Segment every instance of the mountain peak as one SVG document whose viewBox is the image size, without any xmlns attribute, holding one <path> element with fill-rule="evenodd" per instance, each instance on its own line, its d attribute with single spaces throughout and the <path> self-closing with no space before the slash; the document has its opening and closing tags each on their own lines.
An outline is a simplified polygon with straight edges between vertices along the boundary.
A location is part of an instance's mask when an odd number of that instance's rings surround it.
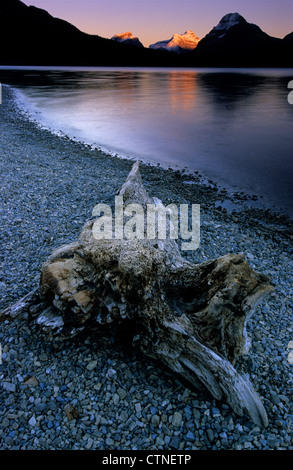
<svg viewBox="0 0 293 470">
<path fill-rule="evenodd" d="M 110 39 L 120 40 L 118 39 L 122 40 L 129 39 L 133 39 L 135 38 L 131 32 L 129 31 L 127 32 L 125 32 L 120 34 L 116 34 Z"/>
<path fill-rule="evenodd" d="M 138 46 L 143 47 L 143 44 L 139 41 L 138 37 L 133 36 L 133 34 L 129 31 L 119 34 L 115 34 L 111 39 L 116 41 L 128 44 L 130 44 Z"/>
<path fill-rule="evenodd" d="M 149 46 L 152 49 L 161 49 L 176 52 L 186 51 L 195 49 L 200 39 L 193 31 L 189 30 L 182 34 L 175 33 L 171 39 L 159 41 Z"/>
<path fill-rule="evenodd" d="M 231 27 L 243 22 L 247 22 L 246 21 L 240 14 L 236 12 L 237 13 L 229 13 L 224 16 L 220 21 L 219 24 L 213 29 L 220 30 L 227 30 L 231 28 Z"/>
<path fill-rule="evenodd" d="M 248 24 L 245 19 L 245 18 L 240 15 L 240 14 L 236 12 L 234 13 L 229 13 L 222 17 L 222 18 L 218 24 L 208 33 L 206 37 L 210 39 L 222 39 L 231 28 L 239 25 Z"/>
</svg>

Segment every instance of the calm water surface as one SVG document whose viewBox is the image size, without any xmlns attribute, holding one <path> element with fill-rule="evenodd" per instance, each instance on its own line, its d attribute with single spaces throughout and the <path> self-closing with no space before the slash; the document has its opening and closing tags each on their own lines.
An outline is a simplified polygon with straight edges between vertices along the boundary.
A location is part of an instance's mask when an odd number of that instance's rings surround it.
<svg viewBox="0 0 293 470">
<path fill-rule="evenodd" d="M 0 72 L 1 82 L 9 84 L 18 90 L 19 96 L 24 104 L 40 122 L 56 130 L 119 155 L 165 165 L 174 168 L 187 168 L 215 181 L 227 188 L 263 196 L 263 200 L 272 206 L 281 207 L 293 216 L 293 106 L 288 103 L 288 83 L 293 77 L 293 70 L 223 69 L 110 69 L 100 68 L 88 69 L 72 68 L 46 69 L 19 68 L 12 70 L 1 67 Z"/>
</svg>

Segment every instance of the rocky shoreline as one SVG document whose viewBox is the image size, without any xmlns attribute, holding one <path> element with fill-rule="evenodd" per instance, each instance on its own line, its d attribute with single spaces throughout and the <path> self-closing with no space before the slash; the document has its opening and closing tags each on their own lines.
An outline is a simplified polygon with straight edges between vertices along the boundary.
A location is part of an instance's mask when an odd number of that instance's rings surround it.
<svg viewBox="0 0 293 470">
<path fill-rule="evenodd" d="M 252 346 L 250 353 L 239 361 L 238 369 L 249 377 L 265 404 L 270 424 L 265 430 L 254 426 L 247 417 L 236 417 L 226 404 L 217 402 L 209 396 L 191 390 L 156 363 L 148 360 L 125 344 L 115 331 L 89 334 L 64 343 L 48 344 L 26 324 L 15 321 L 0 323 L 0 340 L 2 351 L 0 370 L 0 450 L 239 450 L 293 450 L 292 365 L 288 360 L 293 338 L 293 299 L 292 222 L 284 216 L 248 207 L 245 195 L 231 195 L 213 183 L 203 184 L 200 176 L 141 164 L 141 173 L 149 195 L 159 197 L 165 204 L 196 203 L 201 205 L 201 243 L 199 249 L 186 255 L 192 262 L 200 262 L 230 253 L 244 253 L 253 268 L 269 276 L 276 290 L 256 311 L 249 324 Z M 110 204 L 131 169 L 133 161 L 119 159 L 63 136 L 59 137 L 40 127 L 19 110 L 9 87 L 3 87 L 3 103 L 0 107 L 1 137 L 1 250 L 0 293 L 2 309 L 18 300 L 38 284 L 40 268 L 53 249 L 76 239 L 95 205 L 100 202 Z M 224 207 L 234 204 L 237 196 L 239 210 L 230 213 Z"/>
</svg>

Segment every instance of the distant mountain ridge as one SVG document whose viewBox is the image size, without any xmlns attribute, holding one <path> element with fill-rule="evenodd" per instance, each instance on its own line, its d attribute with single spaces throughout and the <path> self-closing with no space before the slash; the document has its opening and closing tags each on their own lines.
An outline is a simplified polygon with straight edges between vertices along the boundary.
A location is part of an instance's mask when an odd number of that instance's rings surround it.
<svg viewBox="0 0 293 470">
<path fill-rule="evenodd" d="M 92 66 L 181 66 L 180 58 L 165 51 L 153 51 L 143 47 L 139 48 L 132 45 L 104 38 L 97 35 L 91 35 L 83 32 L 68 22 L 52 16 L 45 10 L 32 6 L 28 6 L 19 0 L 0 0 L 0 19 L 1 23 L 0 34 L 1 47 L 0 52 L 0 64 L 5 65 L 67 65 Z"/>
<path fill-rule="evenodd" d="M 183 52 L 187 51 L 194 50 L 199 43 L 200 39 L 193 31 L 188 30 L 183 34 L 179 34 L 175 33 L 171 39 L 159 41 L 155 43 L 150 45 L 149 48 L 154 49 L 167 50 L 177 52 Z"/>
<path fill-rule="evenodd" d="M 32 6 L 28 6 L 19 0 L 0 0 L 0 18 L 1 22 L 0 35 L 1 46 L 0 51 L 0 65 L 45 65 L 105 66 L 196 67 L 206 66 L 211 67 L 293 67 L 293 32 L 281 39 L 275 38 L 265 33 L 256 25 L 249 23 L 238 13 L 230 13 L 224 16 L 216 26 L 201 40 L 191 31 L 187 31 L 182 35 L 175 34 L 169 41 L 160 41 L 148 48 L 144 47 L 140 41 L 129 32 L 116 35 L 111 39 L 85 33 L 66 21 L 52 16 L 45 10 Z"/>
</svg>

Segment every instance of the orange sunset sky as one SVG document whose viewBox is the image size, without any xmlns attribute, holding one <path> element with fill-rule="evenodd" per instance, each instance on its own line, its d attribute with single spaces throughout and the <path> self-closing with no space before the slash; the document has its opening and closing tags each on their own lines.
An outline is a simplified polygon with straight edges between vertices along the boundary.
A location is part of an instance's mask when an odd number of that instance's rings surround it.
<svg viewBox="0 0 293 470">
<path fill-rule="evenodd" d="M 110 38 L 115 34 L 130 31 L 147 47 L 152 43 L 164 39 L 168 39 L 175 33 L 183 33 L 187 30 L 192 30 L 201 38 L 215 26 L 225 14 L 232 12 L 238 12 L 249 22 L 257 24 L 265 32 L 276 37 L 282 37 L 293 31 L 293 0 L 287 0 L 159 0 L 24 0 L 25 5 L 33 5 L 46 10 L 53 16 L 67 20 L 83 31 L 92 34 L 97 34 L 103 37 Z"/>
</svg>

